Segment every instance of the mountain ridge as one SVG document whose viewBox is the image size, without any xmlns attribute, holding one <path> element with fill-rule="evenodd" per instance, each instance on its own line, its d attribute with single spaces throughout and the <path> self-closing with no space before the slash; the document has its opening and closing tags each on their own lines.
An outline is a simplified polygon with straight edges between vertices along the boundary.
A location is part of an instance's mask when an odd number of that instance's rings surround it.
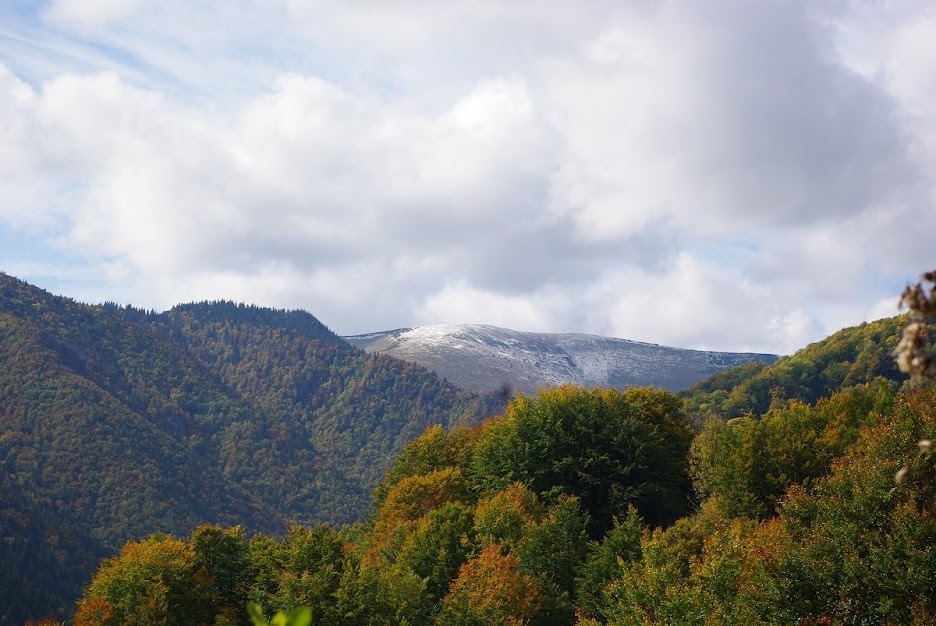
<svg viewBox="0 0 936 626">
<path fill-rule="evenodd" d="M 721 370 L 754 361 L 770 364 L 779 359 L 777 355 L 761 353 L 720 352 L 675 348 L 646 342 L 580 333 L 541 333 L 521 331 L 481 324 L 440 324 L 397 329 L 343 337 L 348 342 L 367 351 L 386 354 L 424 366 L 461 388 L 478 392 L 488 392 L 507 386 L 528 394 L 536 393 L 539 389 L 569 383 L 590 387 L 658 386 L 673 391 L 685 389 Z"/>
</svg>

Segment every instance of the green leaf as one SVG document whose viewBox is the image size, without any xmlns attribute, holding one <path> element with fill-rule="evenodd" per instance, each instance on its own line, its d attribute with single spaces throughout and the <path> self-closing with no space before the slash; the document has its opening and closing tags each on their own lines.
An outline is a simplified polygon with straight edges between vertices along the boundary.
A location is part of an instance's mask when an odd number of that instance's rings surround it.
<svg viewBox="0 0 936 626">
<path fill-rule="evenodd" d="M 285 613 L 278 611 L 268 622 L 259 605 L 252 603 L 247 603 L 247 612 L 255 626 L 310 626 L 312 621 L 312 612 L 310 608 L 306 607 L 299 608 L 287 617 Z"/>
<path fill-rule="evenodd" d="M 246 608 L 248 615 L 255 626 L 268 626 L 268 623 L 260 606 L 254 603 L 248 603 Z"/>
<path fill-rule="evenodd" d="M 304 607 L 298 609 L 291 614 L 286 622 L 286 626 L 310 626 L 312 622 L 312 612 L 310 607 Z"/>
</svg>

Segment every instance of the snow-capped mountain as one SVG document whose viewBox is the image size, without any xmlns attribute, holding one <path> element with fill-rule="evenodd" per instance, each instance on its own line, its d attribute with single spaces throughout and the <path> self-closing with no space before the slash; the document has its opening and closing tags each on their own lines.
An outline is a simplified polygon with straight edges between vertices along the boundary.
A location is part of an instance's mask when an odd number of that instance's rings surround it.
<svg viewBox="0 0 936 626">
<path fill-rule="evenodd" d="M 629 385 L 652 385 L 674 391 L 686 388 L 723 369 L 753 361 L 774 362 L 778 356 L 769 354 L 716 352 L 681 349 L 621 339 L 582 334 L 554 334 L 523 332 L 485 325 L 432 325 L 345 337 L 348 342 L 367 351 L 387 354 L 425 366 L 460 387 L 474 391 L 493 391 L 506 385 L 528 394 L 535 393 L 538 389 L 568 383 L 589 387 L 596 386 L 624 388 Z"/>
</svg>

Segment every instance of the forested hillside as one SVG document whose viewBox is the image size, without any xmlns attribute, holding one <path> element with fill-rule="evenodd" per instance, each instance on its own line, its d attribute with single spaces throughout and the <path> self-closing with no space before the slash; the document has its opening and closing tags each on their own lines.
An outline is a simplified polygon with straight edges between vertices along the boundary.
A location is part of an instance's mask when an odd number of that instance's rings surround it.
<svg viewBox="0 0 936 626">
<path fill-rule="evenodd" d="M 936 394 L 931 385 L 907 385 L 891 360 L 905 320 L 897 318 L 846 329 L 772 365 L 729 369 L 679 396 L 651 388 L 605 389 L 566 386 L 512 399 L 463 393 L 416 366 L 353 349 L 308 314 L 224 303 L 187 304 L 160 314 L 115 305 L 85 306 L 0 276 L 0 573 L 0 624 L 71 612 L 80 593 L 76 625 L 249 624 L 245 606 L 254 601 L 267 613 L 312 606 L 315 624 L 530 625 L 729 624 L 927 624 L 935 622 L 936 537 Z"/>
<path fill-rule="evenodd" d="M 686 404 L 687 413 L 694 424 L 701 425 L 708 418 L 730 419 L 746 414 L 760 415 L 772 407 L 779 407 L 792 400 L 810 403 L 852 386 L 870 382 L 879 377 L 895 381 L 905 380 L 906 376 L 899 373 L 893 354 L 907 320 L 904 316 L 885 319 L 842 330 L 770 365 L 756 362 L 727 369 L 680 393 Z"/>
<path fill-rule="evenodd" d="M 443 626 L 506 624 L 600 626 L 651 625 L 930 624 L 936 622 L 936 547 L 936 390 L 931 383 L 906 384 L 888 362 L 901 331 L 901 320 L 886 320 L 839 333 L 773 365 L 729 371 L 681 398 L 661 390 L 634 388 L 623 391 L 568 386 L 514 399 L 502 415 L 476 427 L 430 428 L 404 449 L 374 493 L 376 510 L 366 523 L 339 530 L 327 526 L 293 527 L 282 541 L 260 534 L 248 539 L 239 528 L 202 527 L 183 540 L 159 535 L 126 545 L 119 556 L 102 564 L 82 598 L 76 618 L 78 626 L 161 623 L 249 624 L 245 607 L 252 602 L 267 614 L 311 607 L 315 625 L 400 624 Z M 692 431 L 686 408 L 708 418 L 702 431 Z"/>
<path fill-rule="evenodd" d="M 406 448 L 376 492 L 376 514 L 363 526 L 340 532 L 324 526 L 293 529 L 281 543 L 259 534 L 248 541 L 238 529 L 202 528 L 184 542 L 159 536 L 125 546 L 120 556 L 102 566 L 83 599 L 76 624 L 220 623 L 246 624 L 245 603 L 255 601 L 269 611 L 311 605 L 315 624 L 571 624 L 582 584 L 597 595 L 603 578 L 598 570 L 579 582 L 575 574 L 584 562 L 599 559 L 599 541 L 607 532 L 639 535 L 639 516 L 666 526 L 689 511 L 686 459 L 691 436 L 674 395 L 638 387 L 624 392 L 567 386 L 543 392 L 537 399 L 516 399 L 503 416 L 476 428 L 430 429 Z M 153 583 L 167 580 L 168 589 Z"/>
<path fill-rule="evenodd" d="M 446 427 L 478 423 L 480 416 L 490 416 L 503 408 L 504 399 L 496 395 L 484 396 L 461 392 L 454 386 L 443 384 L 422 367 L 354 349 L 304 311 L 283 312 L 222 303 L 179 306 L 153 320 L 152 325 L 194 355 L 241 397 L 248 398 L 276 420 L 271 427 L 280 443 L 310 441 L 324 462 L 339 469 L 346 478 L 362 488 L 365 499 L 380 480 L 390 459 L 429 424 L 440 424 Z M 367 503 L 346 502 L 346 494 L 334 493 L 335 499 L 317 507 L 291 493 L 296 502 L 274 498 L 299 521 L 351 521 L 359 518 Z M 296 472 L 275 462 L 265 472 Z M 271 489 L 290 480 L 284 477 L 265 487 Z M 297 482 L 308 483 L 308 476 L 295 475 Z M 246 471 L 257 472 L 253 463 Z"/>
<path fill-rule="evenodd" d="M 729 422 L 729 432 L 694 443 L 676 398 L 664 391 L 633 389 L 623 392 L 565 387 L 515 401 L 503 416 L 473 429 L 430 429 L 406 448 L 376 492 L 378 510 L 366 524 L 349 529 L 293 527 L 283 541 L 260 534 L 248 539 L 238 528 L 203 527 L 183 540 L 159 535 L 125 546 L 118 557 L 103 563 L 80 602 L 76 626 L 168 623 L 249 624 L 245 607 L 255 602 L 267 615 L 311 606 L 315 626 L 407 624 L 441 626 L 509 624 L 539 626 L 711 625 L 932 624 L 936 619 L 936 546 L 936 459 L 931 438 L 936 431 L 936 394 L 931 387 L 897 391 L 887 385 L 860 385 L 813 406 L 797 403 L 769 412 L 754 446 L 746 436 L 757 423 Z M 748 469 L 771 468 L 758 479 L 747 480 Z M 690 504 L 690 476 L 701 503 Z"/>
<path fill-rule="evenodd" d="M 395 453 L 430 424 L 475 423 L 499 410 L 502 399 L 462 393 L 421 368 L 351 348 L 307 313 L 278 311 L 220 303 L 186 306 L 158 315 L 116 305 L 88 306 L 54 296 L 0 273 L 0 484 L 0 522 L 3 569 L 0 591 L 0 624 L 49 612 L 66 613 L 100 557 L 113 552 L 124 542 L 157 531 L 186 535 L 200 523 L 239 524 L 251 532 L 284 533 L 288 521 L 345 523 L 359 519 L 368 511 L 369 494 Z"/>
</svg>

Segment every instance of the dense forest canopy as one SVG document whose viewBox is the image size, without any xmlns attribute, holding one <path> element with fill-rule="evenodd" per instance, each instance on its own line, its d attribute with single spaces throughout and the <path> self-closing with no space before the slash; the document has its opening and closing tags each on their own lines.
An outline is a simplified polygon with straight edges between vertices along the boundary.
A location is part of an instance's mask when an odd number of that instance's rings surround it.
<svg viewBox="0 0 936 626">
<path fill-rule="evenodd" d="M 638 458 L 626 447 L 615 454 L 594 441 L 573 451 L 563 447 L 565 438 L 579 427 L 566 411 L 574 410 L 614 422 L 606 432 L 629 431 L 634 447 L 686 422 L 667 392 L 638 389 L 620 392 L 565 387 L 513 402 L 503 416 L 478 428 L 430 429 L 406 447 L 377 491 L 379 506 L 367 523 L 337 530 L 327 526 L 293 527 L 282 540 L 259 534 L 248 539 L 240 528 L 202 527 L 185 540 L 158 535 L 125 546 L 120 555 L 103 563 L 81 600 L 75 624 L 250 624 L 243 607 L 254 602 L 268 614 L 310 606 L 314 624 L 537 625 L 736 624 L 929 624 L 936 620 L 936 546 L 936 457 L 927 438 L 936 432 L 936 390 L 930 387 L 899 391 L 891 384 L 861 385 L 812 405 L 796 402 L 765 416 L 761 423 L 731 422 L 699 439 L 689 455 L 701 504 L 675 520 L 664 500 L 646 501 L 641 492 L 668 493 L 685 489 L 685 443 L 682 454 Z M 542 432 L 529 446 L 533 462 L 521 460 L 514 475 L 505 475 L 502 460 L 518 453 L 517 433 L 528 419 Z M 638 482 L 602 483 L 588 479 L 595 463 Z M 900 466 L 909 468 L 908 478 L 898 487 L 893 477 Z M 741 466 L 765 468 L 759 476 L 737 475 Z M 599 532 L 595 521 L 612 513 L 611 523 Z M 660 469 L 650 485 L 644 470 Z M 646 523 L 652 517 L 667 520 L 661 525 Z"/>
<path fill-rule="evenodd" d="M 571 624 L 577 603 L 576 571 L 620 520 L 653 519 L 669 524 L 688 511 L 689 488 L 686 461 L 691 434 L 674 395 L 638 387 L 624 392 L 566 386 L 513 401 L 502 416 L 479 427 L 445 430 L 434 426 L 406 447 L 378 489 L 378 508 L 366 525 L 340 532 L 321 526 L 310 529 L 294 527 L 281 543 L 260 534 L 248 541 L 238 529 L 203 528 L 185 542 L 159 535 L 125 547 L 121 555 L 103 564 L 84 596 L 77 618 L 78 624 L 128 624 L 139 617 L 139 606 L 180 607 L 145 619 L 200 624 L 205 607 L 216 607 L 209 619 L 246 619 L 241 609 L 250 600 L 270 610 L 290 611 L 303 603 L 312 607 L 315 624 L 379 623 L 442 624 L 487 623 Z M 199 533 L 229 537 L 241 560 L 236 568 L 242 578 L 228 604 L 211 600 L 222 595 L 208 567 L 200 568 Z M 178 580 L 177 590 L 145 582 Z M 601 577 L 593 573 L 590 585 Z"/>
<path fill-rule="evenodd" d="M 71 613 L 67 599 L 80 596 L 74 624 L 251 624 L 247 606 L 258 616 L 310 607 L 313 624 L 517 625 L 734 624 L 928 624 L 936 622 L 936 453 L 936 392 L 930 382 L 908 383 L 892 362 L 906 318 L 883 320 L 842 331 L 770 366 L 755 364 L 723 372 L 678 396 L 655 388 L 594 389 L 566 386 L 505 400 L 462 393 L 419 368 L 353 350 L 308 314 L 225 303 L 188 304 L 162 314 L 114 305 L 91 307 L 51 296 L 0 274 L 0 487 L 2 624 Z"/>
<path fill-rule="evenodd" d="M 247 531 L 282 536 L 290 522 L 343 524 L 362 519 L 369 510 L 369 495 L 395 454 L 430 425 L 474 424 L 502 409 L 504 398 L 464 393 L 421 368 L 350 347 L 307 312 L 273 310 L 224 302 L 184 305 L 162 314 L 114 305 L 90 306 L 52 295 L 0 273 L 0 506 L 0 561 L 0 624 L 50 614 L 67 615 L 101 557 L 114 554 L 124 542 L 159 531 L 183 537 L 203 522 L 242 526 Z"/>
</svg>

